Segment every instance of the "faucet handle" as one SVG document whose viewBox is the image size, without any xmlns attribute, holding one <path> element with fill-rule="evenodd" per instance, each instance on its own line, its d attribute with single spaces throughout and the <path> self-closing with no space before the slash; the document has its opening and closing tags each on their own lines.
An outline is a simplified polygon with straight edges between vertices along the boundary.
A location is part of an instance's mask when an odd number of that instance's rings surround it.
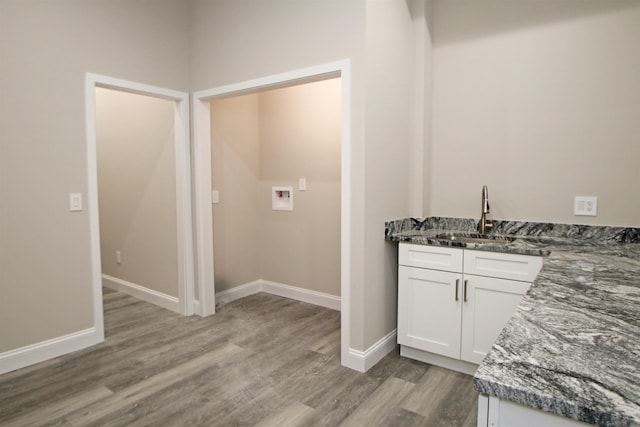
<svg viewBox="0 0 640 427">
<path fill-rule="evenodd" d="M 490 219 L 486 213 L 482 213 L 480 220 L 478 223 L 478 227 L 477 228 L 479 233 L 483 235 L 488 233 L 489 231 L 493 229 L 494 225 L 493 221 Z"/>
</svg>

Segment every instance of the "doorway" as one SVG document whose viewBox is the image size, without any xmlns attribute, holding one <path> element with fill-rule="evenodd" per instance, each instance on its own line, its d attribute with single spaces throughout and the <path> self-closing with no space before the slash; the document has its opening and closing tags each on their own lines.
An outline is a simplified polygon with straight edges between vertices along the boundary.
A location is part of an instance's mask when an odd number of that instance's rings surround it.
<svg viewBox="0 0 640 427">
<path fill-rule="evenodd" d="M 102 310 L 102 285 L 104 281 L 121 290 L 186 315 L 193 314 L 193 267 L 189 136 L 188 131 L 188 94 L 133 82 L 87 73 L 85 82 L 87 134 L 88 188 L 88 211 L 90 224 L 94 321 L 97 330 L 104 340 L 104 330 Z M 173 121 L 164 131 L 166 143 L 156 149 L 142 149 L 143 132 L 133 133 L 133 140 L 123 141 L 122 129 L 112 128 L 139 128 L 146 114 L 141 112 L 118 124 L 116 120 L 124 120 L 122 115 L 115 114 L 107 120 L 104 116 L 98 119 L 99 109 L 103 114 L 109 103 L 125 101 L 149 109 L 164 110 L 163 116 Z M 169 244 L 178 294 L 172 297 L 166 290 L 167 285 L 159 290 L 136 283 L 136 277 L 140 277 L 141 270 L 152 271 L 155 265 L 166 261 L 158 260 L 159 253 L 149 256 L 156 248 L 148 247 L 150 233 L 154 232 L 154 226 L 156 230 L 167 227 L 174 241 Z M 99 174 L 98 152 L 104 156 L 122 156 L 123 150 L 132 150 L 127 155 L 130 164 L 102 162 Z M 170 214 L 152 219 L 161 223 L 152 224 L 136 216 L 145 211 L 149 213 L 161 208 Z M 112 145 L 98 147 L 98 123 L 102 124 L 101 137 L 112 140 Z M 150 265 L 124 268 L 128 255 L 132 261 L 144 264 L 144 259 Z M 100 228 L 113 234 L 101 242 Z M 99 213 L 114 215 L 102 224 Z M 159 173 L 155 169 L 163 162 L 169 170 Z M 166 194 L 166 190 L 171 192 L 165 201 L 159 200 L 158 195 Z M 133 179 L 138 172 L 143 177 L 137 185 Z M 111 107 L 124 109 L 123 103 Z M 156 159 L 143 158 L 151 153 Z M 99 200 L 109 205 L 100 207 Z M 129 205 L 124 210 L 118 203 Z M 101 245 L 108 253 L 101 254 Z M 104 192 L 109 194 L 99 194 L 99 188 Z M 130 161 L 137 156 L 139 161 Z M 97 183 L 100 174 L 102 183 Z M 100 96 L 100 109 L 97 103 Z"/>
<path fill-rule="evenodd" d="M 340 208 L 341 82 L 339 77 L 218 99 L 211 99 L 212 188 L 215 195 L 213 209 L 214 278 L 217 304 L 231 301 L 251 290 L 269 292 L 333 309 L 340 310 Z"/>
<path fill-rule="evenodd" d="M 211 164 L 211 120 L 210 101 L 213 99 L 239 95 L 269 89 L 337 77 L 341 78 L 341 92 L 340 201 L 340 297 L 341 323 L 341 361 L 343 365 L 357 369 L 359 361 L 350 354 L 350 307 L 351 243 L 352 238 L 351 219 L 351 114 L 351 79 L 350 62 L 345 60 L 290 72 L 197 92 L 193 95 L 194 133 L 194 173 L 196 221 L 196 247 L 198 271 L 198 300 L 196 304 L 198 314 L 205 316 L 215 313 L 214 255 L 213 250 Z"/>
</svg>

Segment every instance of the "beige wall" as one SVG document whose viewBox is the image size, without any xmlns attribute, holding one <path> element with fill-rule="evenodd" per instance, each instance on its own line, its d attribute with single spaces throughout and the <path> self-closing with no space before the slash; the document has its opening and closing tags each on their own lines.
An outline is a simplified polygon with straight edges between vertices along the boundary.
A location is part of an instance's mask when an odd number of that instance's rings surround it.
<svg viewBox="0 0 640 427">
<path fill-rule="evenodd" d="M 220 191 L 220 203 L 213 206 L 215 280 L 216 292 L 261 279 L 340 296 L 340 116 L 341 88 L 339 78 L 280 89 L 211 101 L 212 135 L 212 187 Z M 291 186 L 294 190 L 294 211 L 275 211 L 271 209 L 271 186 Z M 298 179 L 302 177 L 306 178 L 308 191 L 298 191 Z"/>
<path fill-rule="evenodd" d="M 413 80 L 411 88 L 412 102 L 411 114 L 412 136 L 408 166 L 411 172 L 409 182 L 409 216 L 421 217 L 424 212 L 429 210 L 430 202 L 429 195 L 425 190 L 428 186 L 430 175 L 430 157 L 432 130 L 432 101 L 432 51 L 431 30 L 432 0 L 407 0 L 412 22 L 412 35 L 409 44 L 413 49 L 412 55 L 413 61 Z"/>
<path fill-rule="evenodd" d="M 422 197 L 418 198 L 422 203 L 422 209 L 412 209 L 411 215 L 417 214 L 421 216 L 431 211 L 431 196 L 430 191 L 432 179 L 432 163 L 433 117 L 433 48 L 433 29 L 434 25 L 433 8 L 433 0 L 427 0 L 423 2 L 419 1 L 416 3 L 423 3 L 422 15 L 416 13 L 418 19 L 414 18 L 414 27 L 417 27 L 416 34 L 416 43 L 419 49 L 418 59 L 422 55 L 423 61 L 418 66 L 421 78 L 415 87 L 422 89 L 424 94 L 422 108 L 416 111 L 418 120 L 423 122 L 417 134 L 424 142 L 418 158 L 413 160 L 421 162 L 423 168 L 411 178 L 415 180 L 422 179 L 422 185 L 415 183 L 416 191 L 422 192 Z"/>
<path fill-rule="evenodd" d="M 261 218 L 258 207 L 259 171 L 260 173 L 259 100 L 257 93 L 211 101 L 212 167 L 212 188 L 219 191 L 220 203 L 213 205 L 214 276 L 216 293 L 260 278 L 260 248 Z"/>
<path fill-rule="evenodd" d="M 258 197 L 261 220 L 260 259 L 260 278 L 267 280 L 340 296 L 340 208 L 341 186 L 340 180 L 341 94 L 340 79 L 334 79 L 260 93 L 260 192 Z M 294 211 L 276 211 L 271 208 L 271 186 L 293 186 Z M 298 180 L 301 176 L 307 179 L 307 191 L 298 191 Z"/>
<path fill-rule="evenodd" d="M 96 88 L 96 134 L 98 165 L 100 236 L 103 273 L 178 298 L 175 153 L 174 114 L 174 101 L 101 88 Z M 121 264 L 116 263 L 115 251 L 121 251 Z"/>
<path fill-rule="evenodd" d="M 87 196 L 87 176 L 84 91 L 84 78 L 87 71 L 179 90 L 188 90 L 188 12 L 182 0 L 96 0 L 88 2 L 83 0 L 0 0 L 0 200 L 0 336 L 0 353 L 93 327 L 91 284 L 89 226 L 87 212 L 69 212 L 69 192 L 80 192 Z"/>
<path fill-rule="evenodd" d="M 407 157 L 413 136 L 407 134 L 411 101 L 407 88 L 414 79 L 405 72 L 414 47 L 405 49 L 411 22 L 404 0 L 322 0 L 299 2 L 284 0 L 241 2 L 233 0 L 193 0 L 187 3 L 179 0 L 50 0 L 0 0 L 1 107 L 0 206 L 0 323 L 14 326 L 0 330 L 0 351 L 17 348 L 92 326 L 88 219 L 86 212 L 68 213 L 68 192 L 87 192 L 84 114 L 84 72 L 91 72 L 179 90 L 199 90 L 348 58 L 351 64 L 350 179 L 351 224 L 350 319 L 351 347 L 363 351 L 395 327 L 395 289 L 393 249 L 381 239 L 384 219 L 406 216 L 409 211 Z"/>
<path fill-rule="evenodd" d="M 415 96 L 423 96 L 413 91 L 417 72 L 413 34 L 414 28 L 411 13 L 405 1 L 379 1 L 367 2 L 366 24 L 366 78 L 365 213 L 362 218 L 365 228 L 365 279 L 363 309 L 364 348 L 368 348 L 396 327 L 397 269 L 397 245 L 383 242 L 383 230 L 385 219 L 407 216 L 411 205 L 409 192 L 412 172 L 411 151 L 415 138 L 413 132 L 416 118 L 414 114 Z"/>
<path fill-rule="evenodd" d="M 640 155 L 638 112 L 640 108 L 640 50 L 640 3 L 636 1 L 598 1 L 592 0 L 516 2 L 487 0 L 481 2 L 435 1 L 433 133 L 431 204 L 428 214 L 479 218 L 481 185 L 488 184 L 494 218 L 505 219 L 640 226 L 640 169 L 637 165 Z M 573 216 L 573 198 L 578 195 L 598 196 L 598 218 Z"/>
</svg>

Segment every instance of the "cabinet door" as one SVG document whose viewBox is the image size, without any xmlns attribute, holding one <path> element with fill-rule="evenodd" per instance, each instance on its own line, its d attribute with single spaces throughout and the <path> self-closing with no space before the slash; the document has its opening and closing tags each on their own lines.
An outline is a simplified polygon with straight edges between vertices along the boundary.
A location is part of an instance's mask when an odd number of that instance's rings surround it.
<svg viewBox="0 0 640 427">
<path fill-rule="evenodd" d="M 530 283 L 481 276 L 465 275 L 462 290 L 463 301 L 461 359 L 479 364 L 491 348 L 501 331 L 505 327 L 516 308 L 529 287 Z"/>
<path fill-rule="evenodd" d="M 460 355 L 461 299 L 462 276 L 459 274 L 404 266 L 399 266 L 398 322 L 398 343 L 422 350 L 458 359 Z"/>
</svg>

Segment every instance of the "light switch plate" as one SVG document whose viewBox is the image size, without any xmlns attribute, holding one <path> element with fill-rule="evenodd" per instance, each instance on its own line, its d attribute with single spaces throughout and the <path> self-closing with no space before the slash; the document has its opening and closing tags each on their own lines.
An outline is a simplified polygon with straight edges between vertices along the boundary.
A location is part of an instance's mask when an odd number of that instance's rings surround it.
<svg viewBox="0 0 640 427">
<path fill-rule="evenodd" d="M 83 207 L 82 202 L 82 194 L 80 193 L 70 193 L 69 196 L 69 210 L 72 212 L 82 211 Z"/>
<path fill-rule="evenodd" d="M 593 196 L 576 196 L 574 204 L 574 215 L 579 216 L 597 216 L 597 197 Z"/>
<path fill-rule="evenodd" d="M 212 199 L 211 199 L 213 204 L 215 204 L 219 203 L 219 191 L 217 190 L 213 190 L 212 193 Z"/>
</svg>

